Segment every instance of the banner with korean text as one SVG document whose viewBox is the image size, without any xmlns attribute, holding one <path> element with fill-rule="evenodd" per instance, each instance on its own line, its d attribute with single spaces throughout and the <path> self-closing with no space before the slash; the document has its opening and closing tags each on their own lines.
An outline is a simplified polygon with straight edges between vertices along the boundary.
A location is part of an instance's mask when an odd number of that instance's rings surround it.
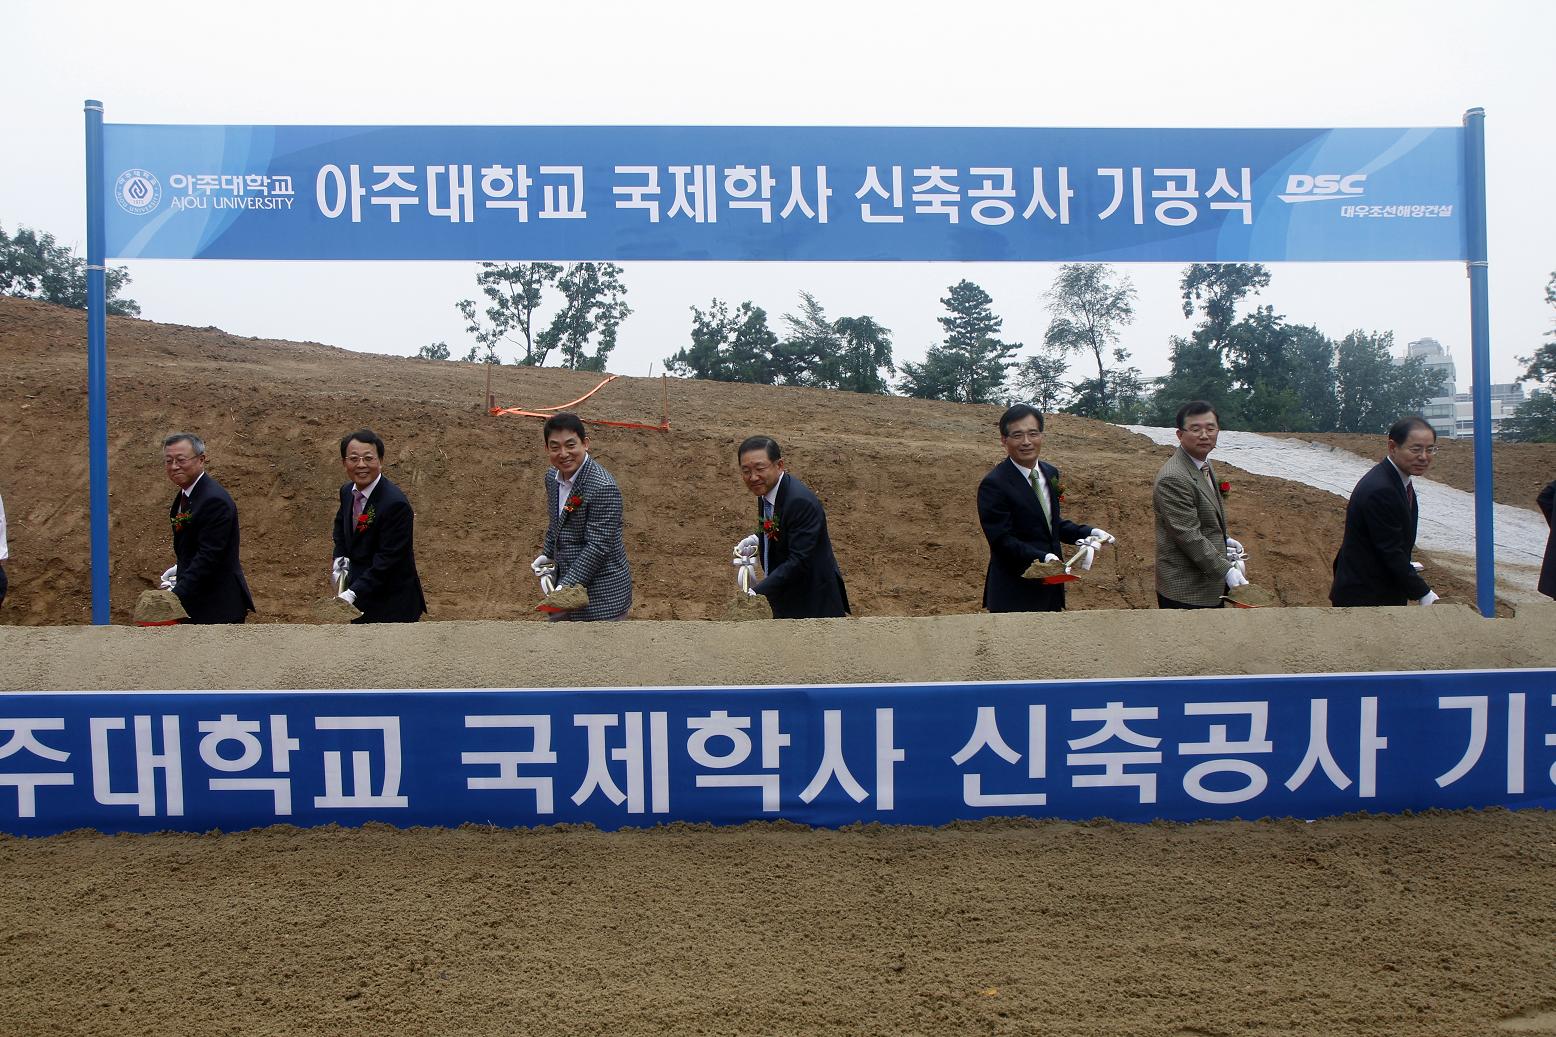
<svg viewBox="0 0 1556 1037">
<path fill-rule="evenodd" d="M 703 260 L 1241 262 L 1466 259 L 1465 130 L 1459 127 L 1375 129 L 1065 129 L 1061 128 L 262 126 L 104 124 L 103 182 L 108 257 L 309 260 Z"/>
<path fill-rule="evenodd" d="M 1556 808 L 1556 668 L 1344 675 L 956 684 L 511 691 L 485 690 L 21 693 L 0 696 L 0 831 L 40 836 L 88 826 L 102 831 L 237 830 L 272 824 L 533 825 L 583 821 L 607 829 L 679 821 L 730 823 L 780 818 L 827 827 L 859 822 L 933 825 L 988 816 L 1196 820 L 1497 806 Z"/>
</svg>

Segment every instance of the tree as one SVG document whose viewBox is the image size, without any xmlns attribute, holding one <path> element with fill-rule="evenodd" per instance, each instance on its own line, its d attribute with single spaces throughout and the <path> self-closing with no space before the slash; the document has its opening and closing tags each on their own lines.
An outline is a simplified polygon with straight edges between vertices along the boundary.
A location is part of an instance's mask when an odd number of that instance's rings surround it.
<svg viewBox="0 0 1556 1037">
<path fill-rule="evenodd" d="M 1518 406 L 1510 417 L 1504 419 L 1500 427 L 1500 437 L 1509 442 L 1527 442 L 1556 443 L 1556 394 L 1543 390 L 1535 390 Z"/>
<path fill-rule="evenodd" d="M 1014 369 L 1015 395 L 1011 402 L 1026 402 L 1046 413 L 1057 409 L 1070 390 L 1064 380 L 1068 365 L 1063 357 L 1046 351 L 1022 360 Z"/>
<path fill-rule="evenodd" d="M 1195 400 L 1203 400 L 1213 404 L 1222 427 L 1239 427 L 1242 423 L 1241 404 L 1233 390 L 1231 375 L 1223 364 L 1218 350 L 1214 344 L 1194 338 L 1175 336 L 1170 339 L 1171 368 L 1169 375 L 1159 381 L 1151 405 L 1151 423 L 1163 426 L 1172 426 L 1178 409 L 1185 403 Z"/>
<path fill-rule="evenodd" d="M 1236 323 L 1238 302 L 1245 296 L 1268 286 L 1270 279 L 1269 271 L 1261 264 L 1192 264 L 1186 268 L 1180 283 L 1184 317 L 1192 317 L 1197 306 L 1203 305 L 1205 320 L 1194 333 L 1202 343 L 1212 345 L 1220 352 L 1225 349 L 1232 326 Z"/>
<path fill-rule="evenodd" d="M 1109 421 L 1112 415 L 1105 355 L 1111 353 L 1117 364 L 1128 360 L 1128 353 L 1118 346 L 1123 328 L 1133 322 L 1136 291 L 1128 277 L 1122 275 L 1114 282 L 1112 268 L 1106 264 L 1071 263 L 1062 265 L 1053 285 L 1044 297 L 1054 315 L 1045 333 L 1045 345 L 1057 355 L 1090 352 L 1094 357 L 1098 374 L 1086 394 L 1086 406 L 1091 415 Z"/>
<path fill-rule="evenodd" d="M 618 326 L 633 310 L 623 301 L 627 290 L 620 280 L 622 269 L 613 263 L 582 262 L 570 265 L 556 281 L 563 298 L 562 307 L 547 328 L 536 340 L 545 354 L 555 347 L 561 351 L 563 366 L 573 370 L 603 372 L 609 353 L 615 348 Z M 596 335 L 595 351 L 591 356 L 587 348 Z"/>
<path fill-rule="evenodd" d="M 777 379 L 785 384 L 812 385 L 829 388 L 835 382 L 844 341 L 832 322 L 826 318 L 824 309 L 810 292 L 800 291 L 800 313 L 786 313 L 781 318 L 788 330 L 781 349 L 775 357 Z"/>
<path fill-rule="evenodd" d="M 1504 439 L 1520 442 L 1556 442 L 1556 328 L 1545 334 L 1551 341 L 1542 344 L 1531 356 L 1517 358 L 1527 367 L 1519 382 L 1534 381 L 1538 385 L 1519 406 L 1511 417 L 1502 423 L 1501 434 Z M 1546 302 L 1556 307 L 1556 273 L 1552 273 L 1546 289 Z"/>
<path fill-rule="evenodd" d="M 33 299 L 77 309 L 87 309 L 88 291 L 85 263 L 71 248 L 57 243 L 53 235 L 20 226 L 14 236 L 8 236 L 0 226 L 0 294 Z M 127 268 L 119 267 L 104 270 L 105 313 L 118 316 L 139 316 L 141 307 L 134 300 L 117 297 L 131 280 Z"/>
<path fill-rule="evenodd" d="M 895 373 L 892 357 L 891 332 L 868 315 L 840 318 L 834 324 L 844 343 L 833 388 L 857 393 L 890 394 L 889 380 L 880 372 Z"/>
<path fill-rule="evenodd" d="M 1294 325 L 1289 327 L 1293 365 L 1293 382 L 1302 423 L 1292 431 L 1330 432 L 1335 430 L 1338 410 L 1335 358 L 1335 344 L 1316 327 L 1309 325 Z"/>
<path fill-rule="evenodd" d="M 713 299 L 707 312 L 692 306 L 692 344 L 664 360 L 666 370 L 674 375 L 721 381 L 737 381 L 761 384 L 775 384 L 772 356 L 778 337 L 769 329 L 766 311 L 745 300 L 733 314 L 722 300 Z"/>
<path fill-rule="evenodd" d="M 950 288 L 950 294 L 941 300 L 950 313 L 938 319 L 947 333 L 944 343 L 930 346 L 923 364 L 903 363 L 903 389 L 909 396 L 974 403 L 986 403 L 998 399 L 1004 384 L 1007 369 L 1015 365 L 1008 359 L 1021 348 L 1021 343 L 1007 343 L 995 337 L 1002 328 L 1003 320 L 992 313 L 992 298 L 976 284 L 964 279 Z"/>
<path fill-rule="evenodd" d="M 522 349 L 514 362 L 528 366 L 543 366 L 549 349 L 543 350 L 537 345 L 533 323 L 534 312 L 541 306 L 544 287 L 555 283 L 563 268 L 553 263 L 503 264 L 485 262 L 477 276 L 477 283 L 491 304 L 483 312 L 488 324 L 483 324 L 476 311 L 476 300 L 463 300 L 455 306 L 467 321 L 467 330 L 487 352 L 489 361 L 496 359 L 497 346 L 505 341 L 515 343 Z"/>
<path fill-rule="evenodd" d="M 1357 329 L 1339 343 L 1336 367 L 1337 391 L 1337 430 L 1344 432 L 1382 433 L 1399 417 L 1420 411 L 1438 389 L 1440 376 L 1426 368 L 1424 356 L 1411 358 L 1399 365 L 1392 362 L 1393 332 L 1369 333 Z"/>
<path fill-rule="evenodd" d="M 1097 378 L 1082 379 L 1071 386 L 1071 402 L 1064 409 L 1067 413 L 1125 424 L 1143 423 L 1150 402 L 1141 371 L 1135 366 L 1121 366 L 1127 355 L 1124 350 L 1117 350 L 1114 358 L 1121 365 L 1110 369 Z"/>
<path fill-rule="evenodd" d="M 416 356 L 423 359 L 434 360 L 450 360 L 451 352 L 446 342 L 440 341 L 420 347 Z"/>
</svg>

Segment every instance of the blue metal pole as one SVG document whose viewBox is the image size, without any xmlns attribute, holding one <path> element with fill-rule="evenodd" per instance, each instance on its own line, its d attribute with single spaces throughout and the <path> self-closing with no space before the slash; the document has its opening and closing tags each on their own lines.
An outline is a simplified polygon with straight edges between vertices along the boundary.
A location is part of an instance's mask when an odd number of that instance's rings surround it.
<svg viewBox="0 0 1556 1037">
<path fill-rule="evenodd" d="M 1493 500 L 1492 495 L 1492 446 L 1490 420 L 1489 317 L 1484 136 L 1484 109 L 1472 108 L 1464 114 L 1467 257 L 1467 271 L 1470 282 L 1472 401 L 1474 438 L 1476 574 L 1477 604 L 1483 616 L 1490 617 L 1495 613 Z"/>
<path fill-rule="evenodd" d="M 103 158 L 103 106 L 99 100 L 86 100 L 87 292 L 90 519 L 90 536 L 92 591 L 92 622 L 100 626 L 110 622 L 106 363 L 104 193 Z"/>
</svg>

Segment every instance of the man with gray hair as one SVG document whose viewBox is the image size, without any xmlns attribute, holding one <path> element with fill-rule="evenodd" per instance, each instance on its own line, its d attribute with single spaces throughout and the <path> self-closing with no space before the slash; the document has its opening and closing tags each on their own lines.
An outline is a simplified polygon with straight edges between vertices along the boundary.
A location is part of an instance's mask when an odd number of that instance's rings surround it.
<svg viewBox="0 0 1556 1037">
<path fill-rule="evenodd" d="M 254 606 L 240 563 L 238 511 L 231 496 L 206 470 L 206 447 L 200 436 L 178 431 L 162 440 L 165 471 L 178 490 L 169 511 L 176 565 L 163 574 L 162 583 L 178 597 L 192 624 L 242 623 Z"/>
</svg>

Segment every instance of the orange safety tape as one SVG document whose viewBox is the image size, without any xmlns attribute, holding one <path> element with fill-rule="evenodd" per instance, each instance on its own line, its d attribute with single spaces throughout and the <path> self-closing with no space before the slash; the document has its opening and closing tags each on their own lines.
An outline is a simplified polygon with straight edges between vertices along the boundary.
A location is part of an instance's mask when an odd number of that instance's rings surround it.
<svg viewBox="0 0 1556 1037">
<path fill-rule="evenodd" d="M 597 392 L 607 384 L 619 376 L 613 374 L 608 376 L 595 387 L 583 396 L 571 402 L 551 407 L 537 408 L 542 412 L 547 412 L 565 410 L 582 402 Z"/>
<path fill-rule="evenodd" d="M 667 420 L 657 424 L 649 424 L 633 422 L 622 422 L 591 418 L 580 418 L 587 424 L 626 428 L 634 428 L 668 432 L 672 428 Z M 544 419 L 548 419 L 555 415 L 512 407 L 508 408 L 492 408 L 489 413 L 494 416 L 525 416 Z"/>
</svg>

